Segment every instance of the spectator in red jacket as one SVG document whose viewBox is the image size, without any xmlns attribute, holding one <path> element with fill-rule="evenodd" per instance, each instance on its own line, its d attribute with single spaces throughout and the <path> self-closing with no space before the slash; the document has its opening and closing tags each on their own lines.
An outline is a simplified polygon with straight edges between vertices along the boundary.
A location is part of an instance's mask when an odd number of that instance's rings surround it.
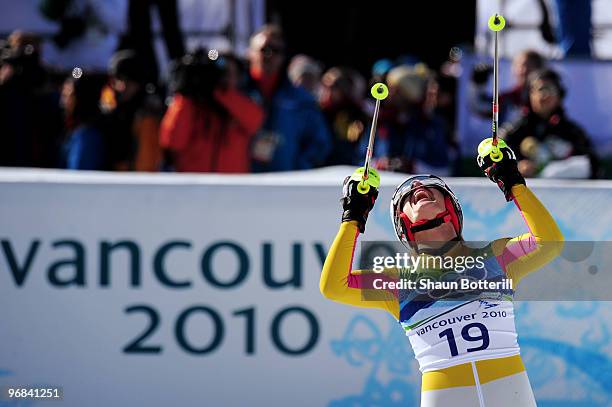
<svg viewBox="0 0 612 407">
<path fill-rule="evenodd" d="M 212 62 L 201 50 L 183 58 L 174 71 L 172 87 L 175 91 L 175 95 L 161 123 L 160 140 L 161 146 L 169 151 L 175 168 L 178 172 L 207 172 L 240 173 L 250 172 L 249 146 L 252 137 L 263 123 L 263 111 L 258 105 L 238 90 L 235 75 L 238 65 L 237 61 L 231 56 L 224 56 Z"/>
</svg>

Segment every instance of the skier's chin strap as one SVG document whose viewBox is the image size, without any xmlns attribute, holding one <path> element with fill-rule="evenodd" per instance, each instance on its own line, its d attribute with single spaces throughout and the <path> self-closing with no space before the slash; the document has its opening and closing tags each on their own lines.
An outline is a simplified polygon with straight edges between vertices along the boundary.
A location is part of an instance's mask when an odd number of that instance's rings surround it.
<svg viewBox="0 0 612 407">
<path fill-rule="evenodd" d="M 432 229 L 441 225 L 444 223 L 450 222 L 452 221 L 452 217 L 448 209 L 446 211 L 442 212 L 432 219 L 427 219 L 415 222 L 410 225 L 410 233 L 414 236 L 415 233 L 426 230 Z"/>
<path fill-rule="evenodd" d="M 454 211 L 450 211 L 448 204 L 447 209 L 437 215 L 432 219 L 425 219 L 412 223 L 404 212 L 400 214 L 404 227 L 404 232 L 412 246 L 420 253 L 437 254 L 441 254 L 445 253 L 459 241 L 463 241 L 463 238 L 459 234 L 457 217 L 453 215 Z M 419 247 L 413 235 L 418 232 L 435 228 L 445 223 L 451 223 L 455 229 L 457 235 L 446 243 L 441 247 L 432 248 L 424 247 Z"/>
<path fill-rule="evenodd" d="M 400 215 L 402 222 L 405 236 L 408 241 L 415 241 L 414 234 L 418 232 L 435 228 L 445 223 L 450 222 L 453 226 L 457 234 L 460 235 L 461 231 L 459 220 L 451 200 L 450 196 L 446 195 L 445 198 L 445 211 L 441 212 L 431 219 L 426 219 L 415 222 L 411 222 L 406 213 L 402 212 Z"/>
<path fill-rule="evenodd" d="M 436 215 L 433 219 L 426 219 L 422 220 L 412 223 L 404 212 L 399 215 L 402 219 L 404 226 L 405 232 L 409 241 L 414 241 L 414 234 L 418 232 L 435 228 L 443 224 L 448 222 L 452 222 L 452 215 L 448 209 Z"/>
</svg>

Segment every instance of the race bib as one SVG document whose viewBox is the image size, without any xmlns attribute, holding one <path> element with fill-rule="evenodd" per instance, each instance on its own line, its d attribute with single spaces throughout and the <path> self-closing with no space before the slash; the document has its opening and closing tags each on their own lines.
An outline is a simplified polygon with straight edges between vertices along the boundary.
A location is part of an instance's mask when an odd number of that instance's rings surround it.
<svg viewBox="0 0 612 407">
<path fill-rule="evenodd" d="M 420 366 L 422 372 L 440 369 L 471 361 L 510 356 L 519 354 L 519 349 L 514 319 L 514 310 L 512 301 L 478 299 L 466 303 L 446 302 L 449 306 L 433 317 L 423 320 L 406 332 Z"/>
</svg>

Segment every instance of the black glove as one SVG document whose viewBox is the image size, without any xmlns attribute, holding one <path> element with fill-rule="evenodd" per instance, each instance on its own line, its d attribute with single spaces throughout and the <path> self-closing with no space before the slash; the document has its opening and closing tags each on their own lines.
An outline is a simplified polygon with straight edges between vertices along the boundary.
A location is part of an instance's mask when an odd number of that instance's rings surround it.
<svg viewBox="0 0 612 407">
<path fill-rule="evenodd" d="M 480 168 L 491 181 L 495 182 L 504 193 L 507 202 L 513 199 L 511 191 L 512 187 L 519 184 L 526 184 L 525 180 L 518 169 L 516 157 L 512 149 L 505 145 L 502 141 L 503 145 L 498 150 L 503 154 L 503 158 L 499 162 L 494 162 L 488 154 L 484 157 L 479 154 L 477 161 Z"/>
<path fill-rule="evenodd" d="M 357 221 L 361 233 L 365 233 L 365 226 L 369 213 L 373 207 L 378 194 L 378 190 L 371 186 L 367 194 L 361 194 L 357 189 L 358 182 L 360 181 L 352 180 L 350 176 L 345 178 L 343 185 L 343 197 L 341 200 L 343 209 L 342 222 L 349 221 Z"/>
</svg>

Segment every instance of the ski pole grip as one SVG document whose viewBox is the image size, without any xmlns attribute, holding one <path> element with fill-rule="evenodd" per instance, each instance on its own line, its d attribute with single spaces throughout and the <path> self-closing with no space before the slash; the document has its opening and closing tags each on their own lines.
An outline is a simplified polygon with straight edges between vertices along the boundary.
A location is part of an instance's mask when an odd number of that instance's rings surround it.
<svg viewBox="0 0 612 407">
<path fill-rule="evenodd" d="M 363 180 L 359 182 L 357 186 L 357 190 L 360 194 L 364 195 L 368 193 L 370 190 L 370 186 L 367 182 L 366 180 Z"/>
<path fill-rule="evenodd" d="M 480 143 L 478 147 L 478 153 L 480 157 L 485 158 L 488 156 L 493 162 L 500 162 L 503 158 L 503 153 L 501 150 L 502 148 L 507 147 L 507 145 L 504 140 L 500 139 L 497 140 L 497 145 L 493 145 L 493 138 L 487 138 Z"/>
<path fill-rule="evenodd" d="M 490 17 L 488 21 L 488 25 L 489 29 L 495 32 L 498 32 L 504 29 L 506 22 L 503 16 L 499 14 L 495 14 Z"/>
<path fill-rule="evenodd" d="M 357 183 L 357 190 L 359 193 L 364 195 L 369 193 L 371 187 L 378 188 L 380 185 L 380 177 L 378 173 L 375 169 L 371 168 L 368 169 L 368 174 L 367 178 L 364 177 L 365 173 L 364 174 L 365 168 L 360 166 L 351 176 L 351 180 L 356 181 Z"/>
</svg>

